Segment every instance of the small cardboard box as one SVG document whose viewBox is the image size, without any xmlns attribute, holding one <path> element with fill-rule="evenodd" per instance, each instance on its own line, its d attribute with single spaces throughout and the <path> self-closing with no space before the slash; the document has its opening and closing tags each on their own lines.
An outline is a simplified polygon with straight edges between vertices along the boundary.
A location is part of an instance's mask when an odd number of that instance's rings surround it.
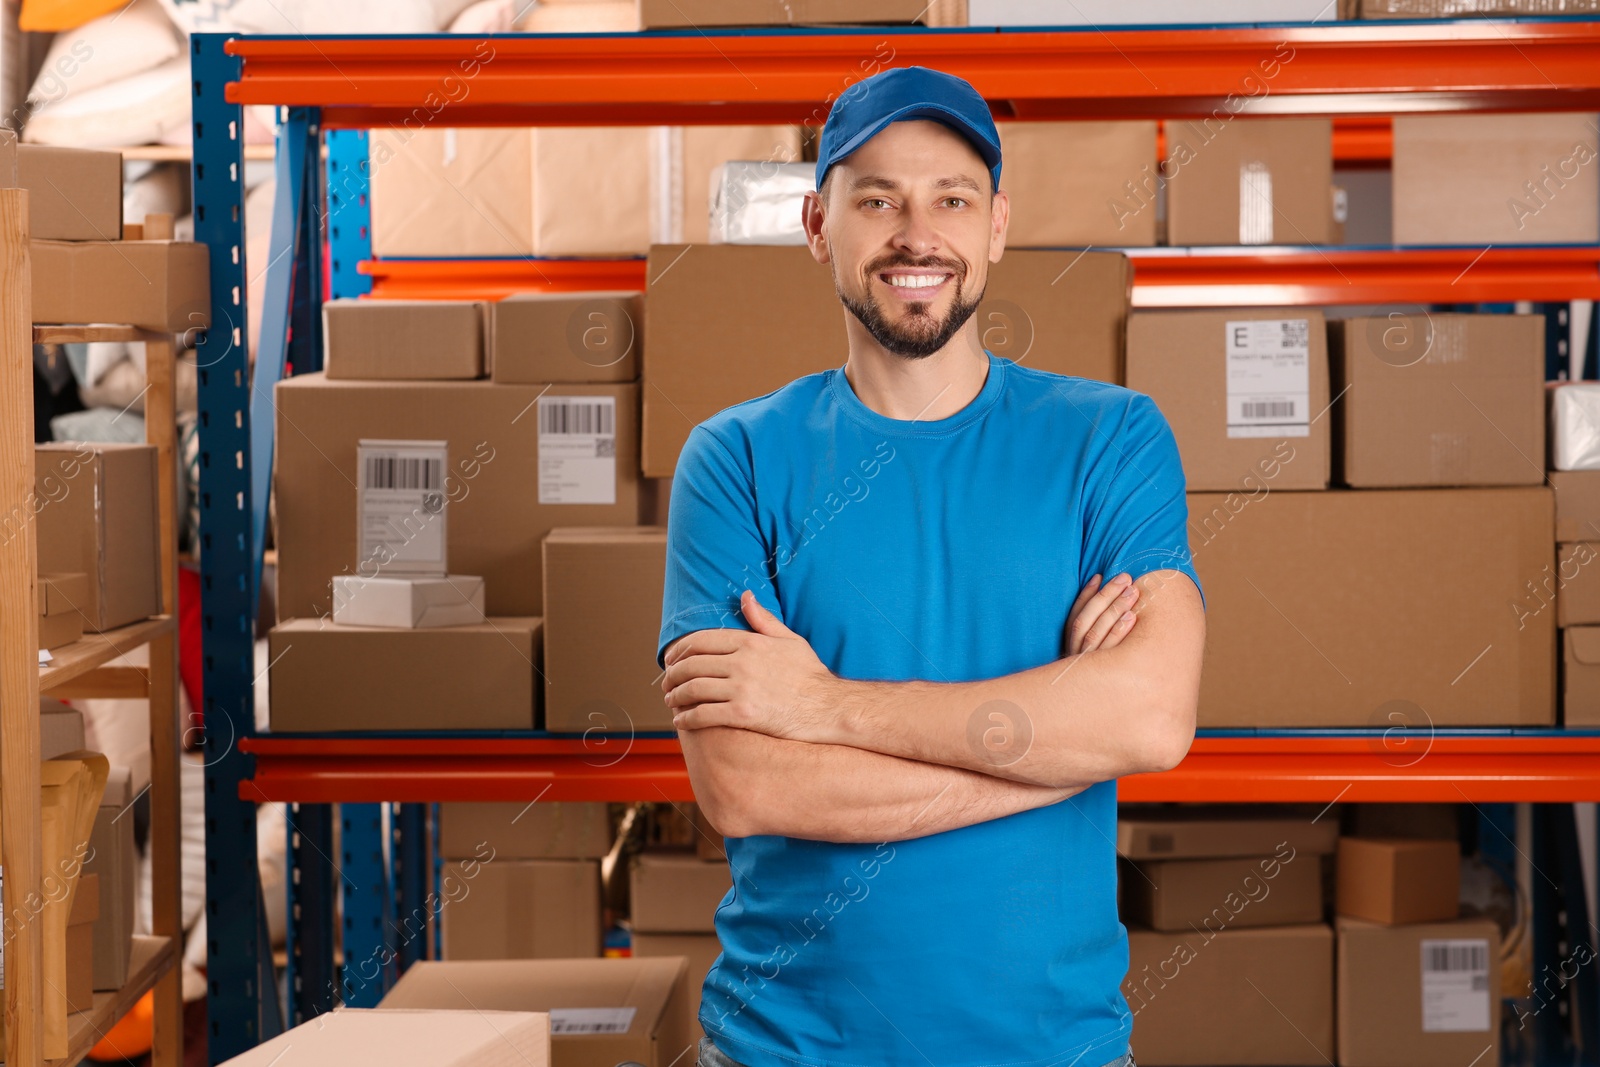
<svg viewBox="0 0 1600 1067">
<path fill-rule="evenodd" d="M 412 380 L 475 379 L 484 372 L 483 321 L 486 307 L 478 302 L 461 300 L 374 300 L 345 298 L 323 303 L 324 371 L 333 380 Z"/>
<path fill-rule="evenodd" d="M 444 958 L 454 960 L 598 957 L 601 953 L 601 899 L 599 862 L 592 860 L 509 860 L 497 857 L 446 862 L 441 883 L 445 902 L 440 912 Z"/>
<path fill-rule="evenodd" d="M 634 958 L 683 957 L 688 963 L 687 977 L 688 1009 L 695 1030 L 699 1032 L 699 1009 L 706 977 L 722 950 L 720 942 L 715 934 L 666 934 L 637 932 L 632 934 L 631 949 Z"/>
<path fill-rule="evenodd" d="M 46 696 L 40 696 L 40 759 L 47 760 L 86 748 L 86 739 L 84 719 L 81 711 L 59 700 Z"/>
<path fill-rule="evenodd" d="M 1337 915 L 1389 925 L 1454 920 L 1459 912 L 1460 850 L 1456 841 L 1340 837 L 1336 858 L 1336 885 L 1335 908 Z"/>
<path fill-rule="evenodd" d="M 1296 854 L 1329 854 L 1334 851 L 1338 835 L 1338 819 L 1276 818 L 1230 814 L 1205 807 L 1151 813 L 1126 808 L 1118 821 L 1117 853 L 1124 858 L 1132 861 L 1188 859 L 1255 858 L 1277 855 L 1285 851 Z"/>
<path fill-rule="evenodd" d="M 339 624 L 420 629 L 478 624 L 486 621 L 484 583 L 481 577 L 463 575 L 382 577 L 366 578 L 341 574 L 333 579 L 333 621 Z"/>
<path fill-rule="evenodd" d="M 684 1067 L 694 1060 L 685 961 L 676 957 L 656 959 L 566 959 L 463 962 L 421 961 L 411 966 L 380 1003 L 379 1010 L 430 1008 L 462 1014 L 509 1009 L 549 1012 L 552 1062 L 557 1067 L 606 1067 L 631 1062 L 647 1067 Z"/>
<path fill-rule="evenodd" d="M 1333 323 L 1334 381 L 1341 398 L 1336 405 L 1336 478 L 1355 488 L 1541 484 L 1544 480 L 1545 415 L 1544 318 L 1538 315 L 1450 314 L 1442 313 L 1354 319 Z"/>
<path fill-rule="evenodd" d="M 1555 493 L 1555 537 L 1558 542 L 1600 541 L 1600 471 L 1550 471 L 1547 475 L 1548 481 Z"/>
<path fill-rule="evenodd" d="M 1549 725 L 1555 720 L 1555 614 L 1539 586 L 1548 579 L 1552 588 L 1553 498 L 1543 487 L 1190 495 L 1189 540 L 1207 600 L 1207 640 L 1198 722 L 1205 727 L 1350 726 L 1388 730 L 1378 750 L 1403 760 L 1439 726 Z M 1364 607 L 1379 600 L 1388 608 L 1375 616 Z"/>
<path fill-rule="evenodd" d="M 548 802 L 525 803 L 515 802 L 447 802 L 439 804 L 438 827 L 438 855 L 446 859 L 467 859 L 481 857 L 481 847 L 489 847 L 497 859 L 599 859 L 607 856 L 614 838 L 606 803 Z"/>
<path fill-rule="evenodd" d="M 209 255 L 205 244 L 163 240 L 65 241 L 35 240 L 31 242 L 32 316 L 36 323 L 117 323 L 170 332 L 185 332 L 210 326 Z"/>
<path fill-rule="evenodd" d="M 1156 245 L 1157 231 L 1157 125 L 1156 121 L 1008 121 L 997 124 L 1006 161 L 1003 184 L 1012 202 L 1006 242 L 1008 248 L 1081 246 L 1124 247 Z"/>
<path fill-rule="evenodd" d="M 1497 1067 L 1499 1060 L 1499 1021 L 1501 1000 L 1500 939 L 1497 924 L 1485 919 L 1464 919 L 1452 922 L 1388 926 L 1339 917 L 1336 921 L 1339 1064 L 1343 1067 L 1389 1067 L 1395 1063 L 1415 1067 L 1456 1067 L 1473 1062 L 1480 1067 Z"/>
<path fill-rule="evenodd" d="M 1562 725 L 1570 727 L 1600 727 L 1600 626 L 1577 626 L 1563 629 L 1564 662 L 1563 666 Z"/>
<path fill-rule="evenodd" d="M 42 574 L 38 576 L 37 585 L 39 600 L 38 635 L 39 649 L 54 649 L 78 640 L 82 637 L 84 618 L 80 610 L 87 600 L 89 587 L 87 574 L 79 572 L 63 574 Z"/>
<path fill-rule="evenodd" d="M 518 293 L 490 305 L 490 346 L 493 381 L 514 384 L 539 383 L 626 382 L 638 377 L 644 325 L 643 294 L 635 291 L 599 291 L 579 293 Z"/>
<path fill-rule="evenodd" d="M 1332 183 L 1332 124 L 1328 118 L 1225 118 L 1221 120 L 1171 121 L 1166 124 L 1167 228 L 1169 245 L 1306 245 L 1330 243 L 1334 237 Z"/>
<path fill-rule="evenodd" d="M 421 630 L 347 626 L 315 619 L 294 619 L 275 626 L 269 634 L 271 727 L 274 732 L 307 732 L 393 730 L 526 730 L 534 728 L 534 682 L 540 625 L 538 618 L 492 617 L 480 624 Z"/>
<path fill-rule="evenodd" d="M 1145 861 L 1127 864 L 1121 883 L 1125 920 L 1160 931 L 1212 930 L 1321 922 L 1323 918 L 1322 863 L 1316 854 L 1285 847 L 1275 856 L 1230 859 Z"/>
<path fill-rule="evenodd" d="M 89 579 L 81 600 L 75 600 L 86 631 L 105 631 L 161 612 L 157 456 L 154 445 L 57 443 L 35 446 L 35 480 L 38 565 L 41 572 L 81 572 Z"/>
<path fill-rule="evenodd" d="M 350 1008 L 324 1013 L 225 1062 L 225 1067 L 284 1067 L 291 1062 L 298 1067 L 339 1067 L 359 1063 L 381 1063 L 389 1067 L 481 1067 L 492 1064 L 514 1067 L 548 1067 L 551 1063 L 550 1017 L 546 1014 L 519 1010 L 497 1010 L 461 1005 L 455 1010 L 373 1010 Z"/>
<path fill-rule="evenodd" d="M 94 933 L 102 908 L 98 875 L 85 872 L 80 877 L 73 897 L 66 928 L 65 956 L 66 1000 L 68 1013 L 86 1011 L 92 1009 L 95 984 L 93 980 L 95 955 Z"/>
<path fill-rule="evenodd" d="M 656 658 L 666 561 L 666 532 L 660 527 L 554 528 L 542 543 L 545 594 L 544 728 L 554 732 L 672 730 L 672 715 L 665 705 Z"/>
<path fill-rule="evenodd" d="M 1205 1067 L 1222 1063 L 1244 1067 L 1323 1067 L 1334 1061 L 1333 931 L 1321 924 L 1205 932 L 1163 933 L 1133 929 L 1128 932 L 1130 963 L 1123 989 L 1133 1020 L 1132 1052 L 1141 1067 Z"/>
<path fill-rule="evenodd" d="M 93 930 L 93 989 L 98 990 L 120 990 L 126 982 L 130 963 L 134 925 L 135 890 L 138 874 L 138 856 L 134 833 L 134 817 L 127 806 L 131 803 L 108 790 L 105 803 L 98 808 L 89 842 L 90 850 L 83 867 L 85 874 L 97 875 L 100 885 L 100 908 Z M 121 777 L 122 791 L 127 791 L 128 777 L 125 771 Z"/>
<path fill-rule="evenodd" d="M 715 933 L 714 915 L 733 884 L 727 862 L 708 862 L 691 853 L 645 851 L 637 856 L 630 872 L 633 929 L 640 931 L 658 933 Z"/>
<path fill-rule="evenodd" d="M 1542 605 L 1553 594 L 1556 603 L 1558 624 L 1562 627 L 1600 624 L 1600 540 L 1558 544 L 1554 582 L 1541 582 L 1536 579 L 1535 595 Z"/>
<path fill-rule="evenodd" d="M 33 240 L 116 241 L 122 237 L 123 163 L 120 152 L 26 144 L 16 146 L 17 183 L 29 192 L 29 235 Z"/>
</svg>

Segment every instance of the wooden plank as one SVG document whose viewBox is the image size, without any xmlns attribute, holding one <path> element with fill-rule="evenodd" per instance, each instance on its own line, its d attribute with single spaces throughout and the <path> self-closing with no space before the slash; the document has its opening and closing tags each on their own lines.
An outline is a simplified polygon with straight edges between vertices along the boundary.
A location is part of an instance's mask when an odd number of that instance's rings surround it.
<svg viewBox="0 0 1600 1067">
<path fill-rule="evenodd" d="M 170 616 L 162 615 L 97 634 L 87 634 L 80 640 L 53 650 L 51 664 L 36 670 L 41 690 L 51 691 L 96 669 L 163 634 L 173 630 L 175 623 Z M 33 660 L 37 664 L 37 649 Z"/>
<path fill-rule="evenodd" d="M 63 325 L 37 324 L 33 327 L 33 344 L 56 344 L 102 342 L 126 342 L 147 340 L 151 333 L 138 327 L 119 325 Z"/>
<path fill-rule="evenodd" d="M 0 188 L 0 739 L 0 860 L 3 864 L 5 915 L 5 1062 L 13 1067 L 37 1067 L 43 1060 L 42 950 L 43 926 L 28 910 L 27 902 L 41 899 L 42 860 L 37 648 L 37 558 L 32 497 L 34 489 L 31 296 L 28 230 L 28 193 L 23 189 Z"/>
<path fill-rule="evenodd" d="M 149 672 L 143 667 L 120 666 L 116 667 L 101 667 L 87 672 L 74 679 L 51 687 L 51 694 L 60 700 L 85 699 L 147 699 L 150 693 Z"/>
<path fill-rule="evenodd" d="M 68 1055 L 62 1059 L 46 1061 L 49 1067 L 69 1067 L 82 1061 L 89 1051 L 146 992 L 168 978 L 181 978 L 181 969 L 176 966 L 179 957 L 174 939 L 156 936 L 135 936 L 133 942 L 128 978 L 121 990 L 95 993 L 91 1009 L 68 1016 Z"/>
</svg>

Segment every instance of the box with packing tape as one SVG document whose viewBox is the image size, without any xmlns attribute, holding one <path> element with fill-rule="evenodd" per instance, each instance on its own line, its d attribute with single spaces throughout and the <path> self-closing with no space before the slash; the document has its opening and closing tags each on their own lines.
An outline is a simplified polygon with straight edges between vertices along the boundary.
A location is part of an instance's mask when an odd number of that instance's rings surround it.
<svg viewBox="0 0 1600 1067">
<path fill-rule="evenodd" d="M 1334 198 L 1332 180 L 1332 125 L 1327 118 L 1240 118 L 1229 114 L 1199 122 L 1180 121 L 1166 123 L 1167 244 L 1177 246 L 1299 244 L 1329 244 L 1334 236 Z"/>
</svg>

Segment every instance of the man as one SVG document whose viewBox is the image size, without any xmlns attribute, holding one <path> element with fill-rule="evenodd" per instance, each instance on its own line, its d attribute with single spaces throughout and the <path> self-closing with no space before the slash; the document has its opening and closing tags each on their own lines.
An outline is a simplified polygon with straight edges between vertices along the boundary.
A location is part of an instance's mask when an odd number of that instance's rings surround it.
<svg viewBox="0 0 1600 1067">
<path fill-rule="evenodd" d="M 1115 778 L 1175 766 L 1192 740 L 1205 623 L 1187 543 L 1183 476 L 1171 431 L 1149 398 L 1115 386 L 1038 371 L 986 353 L 972 317 L 1004 244 L 1008 214 L 997 133 L 986 104 L 965 81 L 918 67 L 871 77 L 839 97 L 821 134 L 816 190 L 802 209 L 812 255 L 830 268 L 845 314 L 849 350 L 843 368 L 804 377 L 773 393 L 724 410 L 692 431 L 673 480 L 660 663 L 697 799 L 726 840 L 735 883 L 715 917 L 723 951 L 703 987 L 701 1064 L 757 1067 L 1026 1066 L 1126 1064 L 1131 1018 L 1119 988 L 1129 959 L 1115 904 Z"/>
</svg>

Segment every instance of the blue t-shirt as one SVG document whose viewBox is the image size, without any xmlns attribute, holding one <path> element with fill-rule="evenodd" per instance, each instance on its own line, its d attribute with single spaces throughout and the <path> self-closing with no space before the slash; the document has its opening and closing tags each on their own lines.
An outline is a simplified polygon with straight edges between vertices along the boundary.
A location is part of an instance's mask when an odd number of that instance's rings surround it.
<svg viewBox="0 0 1600 1067">
<path fill-rule="evenodd" d="M 678 462 L 671 495 L 661 649 L 688 632 L 719 627 L 747 628 L 737 605 L 744 588 L 811 644 L 825 666 L 843 679 L 960 682 L 1000 677 L 1060 659 L 1069 607 L 1091 575 L 1176 569 L 1192 577 L 1183 476 L 1172 431 L 1150 398 L 1120 387 L 1026 368 L 992 355 L 981 392 L 957 414 L 930 422 L 890 419 L 861 403 L 841 368 L 809 375 L 765 396 L 725 409 L 693 430 Z M 910 841 L 846 845 L 762 835 L 725 842 L 735 882 L 715 914 L 723 952 L 706 979 L 699 1019 L 718 1049 L 748 1067 L 1098 1066 L 1126 1052 L 1132 1019 L 1120 990 L 1129 955 L 1115 900 L 1116 786 L 1108 781 L 1055 805 Z"/>
</svg>

